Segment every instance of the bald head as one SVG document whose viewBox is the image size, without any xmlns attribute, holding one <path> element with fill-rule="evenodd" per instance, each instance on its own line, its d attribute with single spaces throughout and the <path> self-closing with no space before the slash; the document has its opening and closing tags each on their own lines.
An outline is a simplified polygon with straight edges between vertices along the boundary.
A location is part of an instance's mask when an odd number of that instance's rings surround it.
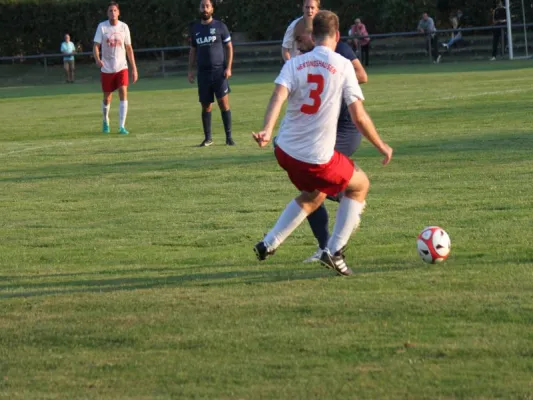
<svg viewBox="0 0 533 400">
<path fill-rule="evenodd" d="M 297 48 L 301 53 L 305 53 L 311 51 L 314 47 L 314 43 L 312 37 L 313 21 L 312 19 L 302 18 L 296 24 L 294 28 L 294 39 L 297 44 Z"/>
</svg>

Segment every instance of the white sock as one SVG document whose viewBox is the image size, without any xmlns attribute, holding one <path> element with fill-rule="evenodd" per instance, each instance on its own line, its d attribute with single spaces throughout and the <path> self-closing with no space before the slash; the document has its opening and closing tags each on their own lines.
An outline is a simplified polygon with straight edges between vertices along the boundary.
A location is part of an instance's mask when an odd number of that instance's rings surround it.
<svg viewBox="0 0 533 400">
<path fill-rule="evenodd" d="M 128 101 L 126 100 L 124 101 L 120 101 L 119 110 L 119 127 L 121 128 L 125 127 L 125 123 L 128 109 Z"/>
<path fill-rule="evenodd" d="M 107 104 L 102 103 L 103 119 L 103 121 L 109 124 L 109 118 L 110 104 L 105 105 Z"/>
<path fill-rule="evenodd" d="M 308 214 L 299 206 L 296 200 L 292 200 L 285 208 L 272 230 L 267 234 L 263 240 L 267 247 L 271 249 L 276 249 L 306 218 Z"/>
<path fill-rule="evenodd" d="M 362 213 L 366 203 L 362 203 L 345 196 L 341 200 L 336 216 L 336 219 L 333 232 L 328 242 L 328 248 L 332 254 L 336 253 L 346 245 L 353 231 L 359 226 L 361 213 Z"/>
</svg>

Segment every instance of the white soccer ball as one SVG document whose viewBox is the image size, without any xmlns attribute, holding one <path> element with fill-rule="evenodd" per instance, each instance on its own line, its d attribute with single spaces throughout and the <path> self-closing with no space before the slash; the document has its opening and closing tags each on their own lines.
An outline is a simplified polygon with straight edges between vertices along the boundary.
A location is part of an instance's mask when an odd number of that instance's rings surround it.
<svg viewBox="0 0 533 400">
<path fill-rule="evenodd" d="M 417 247 L 418 253 L 424 262 L 433 264 L 443 262 L 449 255 L 451 248 L 451 243 L 448 233 L 438 226 L 431 226 L 423 229 L 422 232 L 418 235 L 417 242 Z"/>
</svg>

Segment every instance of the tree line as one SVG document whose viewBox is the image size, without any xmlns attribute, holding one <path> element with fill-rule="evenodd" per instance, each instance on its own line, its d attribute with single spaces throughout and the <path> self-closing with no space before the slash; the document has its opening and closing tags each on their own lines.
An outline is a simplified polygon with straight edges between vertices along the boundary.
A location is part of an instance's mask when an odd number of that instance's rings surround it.
<svg viewBox="0 0 533 400">
<path fill-rule="evenodd" d="M 56 53 L 65 33 L 70 33 L 72 40 L 86 51 L 90 49 L 97 24 L 106 18 L 106 1 L 72 0 L 57 1 L 51 0 L 0 0 L 0 55 L 5 56 Z M 422 12 L 427 11 L 435 20 L 439 28 L 449 28 L 448 15 L 460 6 L 470 26 L 484 26 L 490 24 L 492 2 L 485 0 L 368 0 L 363 2 L 352 0 L 322 0 L 322 7 L 334 11 L 339 15 L 342 33 L 346 34 L 355 17 L 362 18 L 370 34 L 391 32 L 414 31 Z M 134 48 L 145 48 L 186 45 L 188 41 L 188 29 L 191 22 L 198 18 L 199 0 L 128 0 L 120 5 L 122 19 L 130 26 Z M 245 32 L 249 40 L 280 40 L 289 22 L 301 14 L 301 0 L 215 0 L 215 17 L 224 21 L 232 32 Z"/>
</svg>

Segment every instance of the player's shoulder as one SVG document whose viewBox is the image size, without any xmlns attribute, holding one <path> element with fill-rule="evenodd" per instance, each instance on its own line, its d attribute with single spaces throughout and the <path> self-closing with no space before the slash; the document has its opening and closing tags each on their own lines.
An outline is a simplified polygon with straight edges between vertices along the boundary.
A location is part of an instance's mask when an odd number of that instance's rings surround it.
<svg viewBox="0 0 533 400">
<path fill-rule="evenodd" d="M 302 19 L 303 19 L 302 15 L 301 17 L 299 17 L 292 21 L 287 28 L 287 31 L 292 30 L 294 30 L 295 27 L 298 22 Z"/>
<path fill-rule="evenodd" d="M 226 24 L 222 21 L 217 19 L 213 19 L 213 25 L 215 25 L 217 27 L 222 27 L 227 28 Z"/>
<path fill-rule="evenodd" d="M 352 49 L 347 43 L 340 41 L 339 41 L 335 50 L 336 53 L 349 60 L 350 61 L 352 61 L 357 58 L 356 55 Z"/>
<path fill-rule="evenodd" d="M 329 58 L 330 64 L 334 65 L 336 69 L 344 73 L 345 70 L 350 68 L 353 69 L 353 67 L 351 61 L 347 58 L 335 51 L 330 51 L 329 54 Z"/>
<path fill-rule="evenodd" d="M 98 25 L 97 29 L 100 29 L 110 25 L 108 20 L 103 20 L 105 21 L 101 21 Z"/>
</svg>

